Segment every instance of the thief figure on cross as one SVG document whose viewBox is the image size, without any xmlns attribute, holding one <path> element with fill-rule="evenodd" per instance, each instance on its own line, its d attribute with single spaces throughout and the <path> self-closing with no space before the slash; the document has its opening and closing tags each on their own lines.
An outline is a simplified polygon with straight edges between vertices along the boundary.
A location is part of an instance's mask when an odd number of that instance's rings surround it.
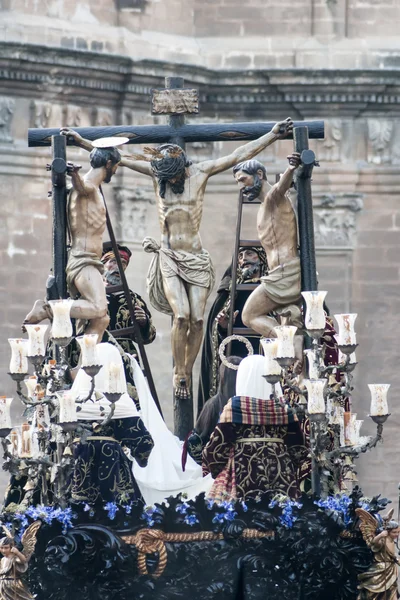
<svg viewBox="0 0 400 600">
<path fill-rule="evenodd" d="M 148 290 L 151 303 L 155 308 L 173 317 L 172 332 L 172 351 L 174 362 L 173 382 L 175 397 L 182 400 L 190 397 L 192 369 L 202 342 L 204 313 L 207 299 L 213 287 L 215 275 L 210 255 L 202 246 L 199 230 L 201 222 L 205 189 L 209 178 L 255 156 L 272 143 L 289 135 L 293 129 L 293 121 L 289 117 L 284 121 L 276 123 L 270 132 L 238 148 L 227 156 L 194 164 L 188 159 L 184 150 L 176 144 L 163 144 L 155 148 L 145 148 L 142 155 L 122 156 L 120 165 L 151 177 L 157 199 L 161 232 L 161 245 L 151 238 L 146 238 L 143 243 L 145 250 L 156 254 L 150 266 L 148 276 Z M 65 128 L 60 132 L 72 138 L 75 144 L 89 151 L 93 148 L 92 142 L 84 139 L 75 131 Z"/>
</svg>

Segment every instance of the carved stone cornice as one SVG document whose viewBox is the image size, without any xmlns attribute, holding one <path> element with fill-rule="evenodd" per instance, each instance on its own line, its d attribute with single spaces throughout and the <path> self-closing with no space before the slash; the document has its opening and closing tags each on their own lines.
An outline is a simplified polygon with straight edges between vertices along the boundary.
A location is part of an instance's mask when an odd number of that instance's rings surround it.
<svg viewBox="0 0 400 600">
<path fill-rule="evenodd" d="M 191 65 L 148 60 L 135 61 L 127 57 L 91 52 L 2 42 L 0 46 L 0 93 L 8 94 L 13 90 L 31 98 L 43 101 L 56 99 L 82 105 L 93 104 L 94 99 L 111 108 L 144 108 L 148 111 L 151 88 L 163 86 L 165 75 L 182 75 L 188 84 L 199 89 L 201 115 L 208 116 L 222 109 L 229 119 L 233 113 L 251 118 L 255 115 L 265 115 L 267 106 L 268 115 L 287 113 L 297 118 L 312 112 L 316 115 L 337 116 L 341 110 L 348 116 L 373 115 L 378 112 L 395 115 L 400 112 L 400 71 L 392 68 L 384 71 L 372 70 L 349 70 L 277 69 L 244 71 L 212 69 Z"/>
<path fill-rule="evenodd" d="M 347 250 L 351 251 L 355 245 L 357 213 L 363 209 L 363 196 L 360 194 L 342 193 L 344 194 L 313 194 L 314 220 L 315 245 L 317 249 Z"/>
</svg>

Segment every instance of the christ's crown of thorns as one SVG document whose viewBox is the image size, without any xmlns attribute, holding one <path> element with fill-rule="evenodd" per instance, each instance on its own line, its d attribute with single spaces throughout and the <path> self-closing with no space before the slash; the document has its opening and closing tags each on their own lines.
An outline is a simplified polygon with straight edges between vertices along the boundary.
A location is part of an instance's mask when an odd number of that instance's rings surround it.
<svg viewBox="0 0 400 600">
<path fill-rule="evenodd" d="M 134 160 L 144 160 L 148 162 L 154 160 L 161 159 L 165 158 L 165 153 L 156 148 L 146 146 L 143 150 L 143 154 L 138 154 L 126 155 L 130 158 Z M 168 148 L 168 154 L 167 152 L 169 158 L 176 158 L 180 156 L 184 150 L 178 147 L 176 149 L 172 149 Z"/>
</svg>

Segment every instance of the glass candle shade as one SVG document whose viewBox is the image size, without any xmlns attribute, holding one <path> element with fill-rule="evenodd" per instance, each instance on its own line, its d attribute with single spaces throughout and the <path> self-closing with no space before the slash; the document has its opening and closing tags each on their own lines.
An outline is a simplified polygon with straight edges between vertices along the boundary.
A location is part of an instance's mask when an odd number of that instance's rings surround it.
<svg viewBox="0 0 400 600">
<path fill-rule="evenodd" d="M 14 457 L 18 457 L 19 441 L 18 431 L 15 429 L 13 429 L 10 434 L 9 438 L 11 443 L 11 453 Z"/>
<path fill-rule="evenodd" d="M 263 350 L 265 358 L 265 375 L 281 375 L 281 367 L 275 359 L 277 355 L 278 344 L 278 340 L 274 338 L 265 338 L 261 339 L 261 343 Z"/>
<path fill-rule="evenodd" d="M 12 339 L 8 339 L 11 349 L 10 373 L 19 373 L 23 374 L 28 373 L 28 358 L 27 360 L 28 352 L 28 340 L 20 338 L 16 338 Z"/>
<path fill-rule="evenodd" d="M 274 328 L 275 333 L 276 332 L 278 341 L 277 352 L 277 358 L 295 358 L 294 337 L 297 327 L 293 326 L 279 326 Z"/>
<path fill-rule="evenodd" d="M 362 420 L 357 420 L 355 419 L 352 424 L 354 431 L 354 435 L 355 445 L 358 445 L 360 442 L 360 433 L 362 425 L 364 421 Z"/>
<path fill-rule="evenodd" d="M 45 337 L 48 329 L 48 325 L 25 325 L 29 337 L 28 344 L 28 356 L 45 356 L 46 350 Z"/>
<path fill-rule="evenodd" d="M 31 431 L 31 427 L 29 423 L 23 423 L 21 426 L 19 444 L 19 451 L 18 453 L 20 458 L 31 458 L 32 456 Z"/>
<path fill-rule="evenodd" d="M 306 303 L 306 312 L 304 322 L 306 330 L 325 330 L 326 318 L 323 306 L 327 291 L 308 291 L 301 293 Z"/>
<path fill-rule="evenodd" d="M 125 384 L 123 370 L 121 364 L 117 363 L 110 362 L 107 367 L 108 377 L 108 382 L 106 379 L 106 387 L 109 388 L 104 391 L 111 393 L 124 393 L 125 389 Z"/>
<path fill-rule="evenodd" d="M 76 338 L 79 344 L 81 349 L 82 367 L 86 366 L 90 366 L 99 365 L 99 360 L 97 350 L 97 346 L 98 334 L 88 334 Z"/>
<path fill-rule="evenodd" d="M 339 363 L 345 363 L 346 361 L 347 356 L 339 349 L 338 355 L 338 359 Z M 356 354 L 354 351 L 349 357 L 349 364 L 355 364 L 357 363 Z"/>
<path fill-rule="evenodd" d="M 388 391 L 390 387 L 390 384 L 368 384 L 371 393 L 371 397 L 370 416 L 381 416 L 389 414 L 387 398 Z"/>
<path fill-rule="evenodd" d="M 307 356 L 308 370 L 308 378 L 312 380 L 316 380 L 319 379 L 319 368 L 316 360 L 316 356 L 314 350 L 310 349 L 306 349 L 303 353 Z"/>
<path fill-rule="evenodd" d="M 37 390 L 38 380 L 36 376 L 32 376 L 24 380 L 24 383 L 27 389 L 28 395 L 28 397 L 32 399 L 36 396 L 37 392 Z"/>
<path fill-rule="evenodd" d="M 357 421 L 357 413 L 345 413 L 345 444 L 348 445 L 353 446 L 357 444 L 359 427 L 356 425 Z"/>
<path fill-rule="evenodd" d="M 77 414 L 75 401 L 75 397 L 70 390 L 59 392 L 55 392 L 59 400 L 59 408 L 60 406 L 59 415 L 59 423 L 77 422 Z"/>
<path fill-rule="evenodd" d="M 51 424 L 48 406 L 47 404 L 40 403 L 36 405 L 35 412 L 35 425 L 37 429 L 42 430 L 50 428 L 50 422 Z"/>
<path fill-rule="evenodd" d="M 339 333 L 335 336 L 338 344 L 339 345 L 347 346 L 356 344 L 356 334 L 354 328 L 354 324 L 357 317 L 356 313 L 351 314 L 335 314 L 334 316 L 338 325 Z"/>
<path fill-rule="evenodd" d="M 0 399 L 0 429 L 11 429 L 12 427 L 10 409 L 13 398 L 10 398 L 3 396 Z"/>
<path fill-rule="evenodd" d="M 326 412 L 325 402 L 324 395 L 324 391 L 326 383 L 326 379 L 322 379 L 312 380 L 303 380 L 308 392 L 308 399 L 307 406 L 309 414 L 321 414 Z"/>
<path fill-rule="evenodd" d="M 74 300 L 68 299 L 63 300 L 57 300 L 49 301 L 53 314 L 53 318 L 51 334 L 52 338 L 60 339 L 61 338 L 68 338 L 72 337 L 73 331 L 70 315 L 70 311 Z"/>
</svg>

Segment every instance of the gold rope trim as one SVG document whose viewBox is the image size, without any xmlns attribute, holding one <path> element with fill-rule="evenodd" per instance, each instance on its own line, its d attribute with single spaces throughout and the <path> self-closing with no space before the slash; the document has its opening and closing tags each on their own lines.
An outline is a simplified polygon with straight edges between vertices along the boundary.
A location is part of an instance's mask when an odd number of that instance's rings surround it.
<svg viewBox="0 0 400 600">
<path fill-rule="evenodd" d="M 148 575 L 148 571 L 146 562 L 147 554 L 152 554 L 158 552 L 159 555 L 157 567 L 152 577 L 159 578 L 165 570 L 167 563 L 167 552 L 165 543 L 177 543 L 199 541 L 216 541 L 224 539 L 223 534 L 208 531 L 188 533 L 166 533 L 160 530 L 152 529 L 143 529 L 132 535 L 126 536 L 122 536 L 122 540 L 129 545 L 136 545 L 138 552 L 138 567 L 140 575 Z M 274 538 L 274 531 L 261 532 L 255 529 L 244 529 L 241 537 L 247 540 L 254 539 Z"/>
</svg>

